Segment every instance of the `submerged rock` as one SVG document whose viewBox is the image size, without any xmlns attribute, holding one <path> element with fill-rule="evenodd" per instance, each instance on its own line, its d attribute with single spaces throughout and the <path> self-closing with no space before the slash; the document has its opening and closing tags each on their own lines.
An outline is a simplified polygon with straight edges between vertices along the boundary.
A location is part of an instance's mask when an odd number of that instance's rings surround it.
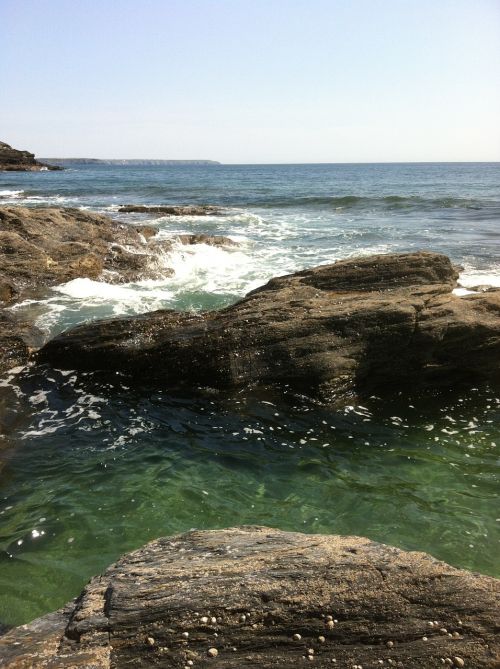
<svg viewBox="0 0 500 669">
<path fill-rule="evenodd" d="M 125 556 L 89 583 L 81 595 L 64 609 L 6 633 L 0 640 L 0 656 L 6 669 L 25 667 L 147 667 L 288 668 L 314 661 L 314 666 L 342 668 L 388 666 L 429 669 L 441 666 L 441 659 L 452 658 L 455 665 L 475 669 L 499 667 L 499 638 L 495 635 L 500 612 L 500 582 L 492 578 L 456 569 L 425 554 L 400 550 L 362 538 L 300 534 L 259 527 L 244 527 L 224 530 L 198 531 L 154 541 Z"/>
<path fill-rule="evenodd" d="M 22 151 L 14 149 L 9 145 L 0 141 L 0 171 L 30 171 L 51 170 L 62 170 L 60 166 L 49 165 L 36 160 L 34 154 L 27 151 Z"/>
<path fill-rule="evenodd" d="M 136 213 L 159 214 L 173 216 L 198 216 L 219 215 L 223 212 L 220 208 L 210 205 L 153 205 L 149 206 L 143 205 L 125 205 L 118 208 L 119 213 Z"/>
<path fill-rule="evenodd" d="M 77 327 L 52 340 L 40 351 L 39 358 L 60 368 L 120 371 L 134 376 L 138 384 L 146 380 L 164 387 L 182 385 L 222 388 L 277 383 L 343 401 L 357 394 L 371 393 L 377 390 L 398 390 L 407 384 L 429 386 L 498 378 L 500 374 L 500 291 L 460 298 L 452 294 L 458 275 L 447 256 L 435 253 L 419 252 L 365 257 L 340 262 L 273 279 L 234 305 L 222 310 L 197 314 L 164 310 L 129 318 L 111 319 Z"/>
</svg>

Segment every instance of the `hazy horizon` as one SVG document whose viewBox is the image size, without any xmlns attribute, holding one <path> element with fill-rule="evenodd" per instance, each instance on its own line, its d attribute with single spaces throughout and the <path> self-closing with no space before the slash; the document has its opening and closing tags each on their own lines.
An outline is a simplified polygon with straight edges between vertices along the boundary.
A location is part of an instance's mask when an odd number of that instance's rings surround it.
<svg viewBox="0 0 500 669">
<path fill-rule="evenodd" d="M 108 0 L 77 3 L 60 0 L 42 3 L 31 0 L 2 0 L 0 12 L 2 103 L 0 115 L 0 140 L 43 157 L 81 157 L 108 159 L 216 160 L 224 164 L 276 164 L 442 162 L 500 162 L 500 59 L 500 4 L 494 0 L 447 0 L 410 3 L 388 0 L 375 3 L 364 0 L 282 0 L 233 3 L 229 0 L 147 0 L 140 4 L 125 0 L 117 7 Z"/>
</svg>

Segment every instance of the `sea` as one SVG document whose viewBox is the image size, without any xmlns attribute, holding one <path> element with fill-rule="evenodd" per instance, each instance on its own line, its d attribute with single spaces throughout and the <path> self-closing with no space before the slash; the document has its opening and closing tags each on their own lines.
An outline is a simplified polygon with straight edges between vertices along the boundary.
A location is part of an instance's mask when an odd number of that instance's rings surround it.
<svg viewBox="0 0 500 669">
<path fill-rule="evenodd" d="M 424 551 L 457 566 L 500 577 L 500 400 L 498 389 L 486 386 L 459 388 L 382 399 L 376 395 L 362 403 L 335 409 L 284 389 L 241 389 L 223 394 L 208 389 L 172 394 L 166 388 L 136 389 L 123 376 L 104 382 L 91 373 L 30 367 L 13 369 L 0 383 L 0 402 L 7 417 L 5 433 L 0 436 L 0 625 L 18 625 L 60 607 L 80 592 L 86 581 L 123 554 L 155 538 L 194 529 L 256 524 L 303 532 L 359 535 L 406 549 Z M 351 257 L 424 249 L 445 253 L 461 268 L 458 295 L 466 295 L 480 286 L 500 287 L 500 163 L 130 166 L 75 165 L 60 172 L 0 173 L 0 205 L 76 207 L 106 214 L 129 225 L 155 224 L 161 238 L 172 239 L 182 232 L 229 236 L 238 246 L 178 245 L 155 259 L 160 278 L 116 285 L 81 277 L 50 290 L 39 300 L 28 300 L 11 308 L 17 316 L 34 321 L 48 339 L 72 326 L 89 320 L 169 308 L 197 311 L 225 307 L 275 276 Z M 209 204 L 221 207 L 221 215 L 173 217 L 119 213 L 124 204 Z"/>
</svg>

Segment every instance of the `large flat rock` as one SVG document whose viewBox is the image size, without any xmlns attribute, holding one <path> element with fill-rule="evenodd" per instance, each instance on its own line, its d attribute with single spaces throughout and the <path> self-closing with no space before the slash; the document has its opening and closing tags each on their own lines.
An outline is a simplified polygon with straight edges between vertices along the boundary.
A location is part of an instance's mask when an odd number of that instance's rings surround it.
<svg viewBox="0 0 500 669">
<path fill-rule="evenodd" d="M 130 318 L 111 319 L 77 327 L 49 342 L 40 353 L 40 359 L 62 368 L 119 371 L 131 375 L 139 385 L 145 380 L 163 387 L 188 386 L 207 386 L 224 389 L 252 385 L 280 384 L 340 401 L 351 400 L 353 396 L 411 386 L 451 385 L 458 382 L 475 383 L 485 379 L 498 379 L 500 372 L 500 291 L 459 298 L 452 293 L 459 275 L 447 257 L 438 253 L 420 252 L 365 257 L 340 262 L 273 279 L 236 304 L 223 310 L 198 314 L 170 311 L 159 311 Z"/>
<path fill-rule="evenodd" d="M 63 610 L 0 636 L 0 656 L 6 669 L 75 667 L 110 668 L 141 667 L 238 669 L 312 666 L 345 669 L 395 666 L 410 669 L 429 669 L 447 665 L 475 669 L 499 667 L 500 582 L 492 578 L 456 569 L 423 553 L 403 551 L 362 538 L 291 533 L 260 527 L 244 527 L 224 530 L 193 531 L 183 535 L 156 540 L 123 558 L 89 583 L 78 599 Z"/>
</svg>

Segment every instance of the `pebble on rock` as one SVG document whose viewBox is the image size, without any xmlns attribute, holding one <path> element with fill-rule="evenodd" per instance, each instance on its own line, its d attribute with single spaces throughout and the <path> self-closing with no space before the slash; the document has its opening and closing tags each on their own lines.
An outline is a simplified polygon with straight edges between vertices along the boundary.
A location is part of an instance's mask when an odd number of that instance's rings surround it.
<svg viewBox="0 0 500 669">
<path fill-rule="evenodd" d="M 302 638 L 300 634 L 296 633 L 292 637 L 294 641 L 300 641 Z"/>
<path fill-rule="evenodd" d="M 146 638 L 146 643 L 151 646 L 153 646 L 155 644 L 155 640 L 154 638 L 149 636 L 149 637 Z"/>
<path fill-rule="evenodd" d="M 208 649 L 207 653 L 209 657 L 217 657 L 218 653 L 218 651 L 217 649 L 212 647 Z"/>
<path fill-rule="evenodd" d="M 389 648 L 393 648 L 394 646 L 394 642 L 392 641 L 388 641 L 387 640 L 386 645 Z"/>
<path fill-rule="evenodd" d="M 318 640 L 319 643 L 325 643 L 326 640 L 324 636 L 319 636 L 317 640 Z"/>
<path fill-rule="evenodd" d="M 335 624 L 333 620 L 329 620 L 326 624 L 327 628 L 329 629 L 333 629 L 335 626 Z"/>
<path fill-rule="evenodd" d="M 464 661 L 461 657 L 455 656 L 454 658 L 453 656 L 453 661 L 456 667 L 460 667 L 461 668 L 465 666 L 465 662 Z"/>
</svg>

